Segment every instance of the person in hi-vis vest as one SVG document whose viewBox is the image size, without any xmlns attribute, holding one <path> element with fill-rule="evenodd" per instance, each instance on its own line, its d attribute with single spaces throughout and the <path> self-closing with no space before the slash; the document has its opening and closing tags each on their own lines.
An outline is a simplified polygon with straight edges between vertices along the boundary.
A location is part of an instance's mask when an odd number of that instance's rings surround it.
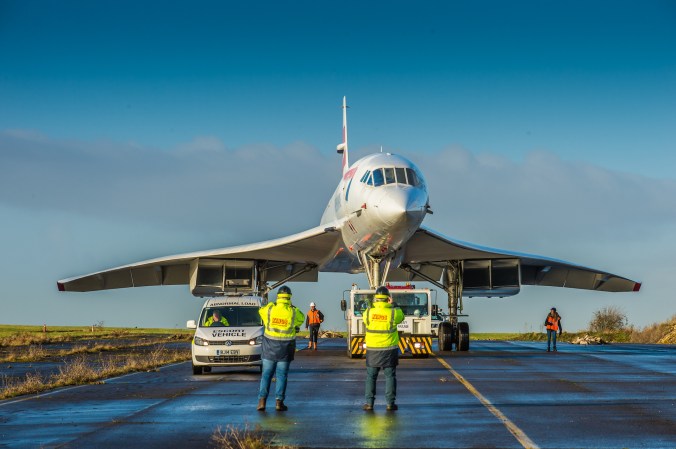
<svg viewBox="0 0 676 449">
<path fill-rule="evenodd" d="M 404 312 L 393 304 L 389 291 L 386 287 L 380 286 L 374 296 L 373 305 L 364 311 L 363 318 L 366 329 L 365 343 L 366 347 L 366 365 L 367 369 L 364 410 L 373 410 L 376 391 L 376 381 L 381 368 L 385 374 L 385 397 L 388 410 L 397 410 L 396 399 L 396 368 L 398 364 L 399 348 L 399 335 L 396 326 L 404 320 Z"/>
<path fill-rule="evenodd" d="M 259 400 L 257 410 L 264 411 L 273 374 L 276 379 L 276 410 L 283 411 L 289 409 L 284 403 L 288 371 L 291 362 L 294 358 L 296 346 L 296 333 L 304 321 L 304 314 L 291 304 L 291 291 L 289 287 L 283 286 L 278 289 L 276 300 L 259 309 L 259 313 L 264 325 L 264 333 L 262 341 L 262 372 L 258 398 Z"/>
<path fill-rule="evenodd" d="M 305 324 L 306 329 L 309 329 L 309 338 L 308 349 L 312 349 L 317 350 L 317 342 L 319 331 L 320 326 L 324 319 L 324 315 L 320 310 L 316 308 L 316 304 L 312 301 L 310 304 L 310 309 L 307 314 Z"/>
<path fill-rule="evenodd" d="M 561 316 L 557 313 L 556 308 L 552 307 L 550 312 L 547 316 L 545 321 L 545 325 L 547 332 L 547 352 L 550 352 L 550 346 L 553 341 L 553 351 L 556 352 L 557 350 L 556 342 L 557 338 L 557 331 L 561 335 L 562 331 Z"/>
</svg>

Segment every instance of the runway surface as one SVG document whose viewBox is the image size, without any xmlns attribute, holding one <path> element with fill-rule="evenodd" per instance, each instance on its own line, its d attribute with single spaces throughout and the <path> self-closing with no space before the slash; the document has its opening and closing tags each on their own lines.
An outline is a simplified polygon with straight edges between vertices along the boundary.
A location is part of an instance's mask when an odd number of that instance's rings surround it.
<svg viewBox="0 0 676 449">
<path fill-rule="evenodd" d="M 385 411 L 382 373 L 379 382 L 375 412 L 362 411 L 365 372 L 364 361 L 347 359 L 344 340 L 321 340 L 318 351 L 300 350 L 291 367 L 287 392 L 288 412 L 274 412 L 274 397 L 268 399 L 268 412 L 256 412 L 259 378 L 258 369 L 237 370 L 223 369 L 201 376 L 193 376 L 189 362 L 165 367 L 158 372 L 138 373 L 108 380 L 105 384 L 66 388 L 46 394 L 0 401 L 0 448 L 81 447 L 207 448 L 216 427 L 258 427 L 275 435 L 275 443 L 311 448 L 457 448 L 480 447 L 516 448 L 529 447 L 552 448 L 676 448 L 676 345 L 637 345 L 579 346 L 561 344 L 557 353 L 546 353 L 542 343 L 472 341 L 469 353 L 447 353 L 426 359 L 402 360 L 397 372 L 399 411 Z"/>
</svg>

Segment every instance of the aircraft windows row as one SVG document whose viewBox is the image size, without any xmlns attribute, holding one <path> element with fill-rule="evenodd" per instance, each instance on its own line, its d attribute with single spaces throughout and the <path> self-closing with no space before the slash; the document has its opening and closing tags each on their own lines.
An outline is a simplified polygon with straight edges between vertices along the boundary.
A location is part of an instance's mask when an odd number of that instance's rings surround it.
<svg viewBox="0 0 676 449">
<path fill-rule="evenodd" d="M 414 170 L 410 168 L 396 167 L 389 167 L 385 168 L 379 168 L 372 171 L 366 171 L 360 180 L 360 182 L 377 187 L 386 184 L 394 184 L 396 183 L 417 186 L 420 184 L 419 180 Z"/>
</svg>

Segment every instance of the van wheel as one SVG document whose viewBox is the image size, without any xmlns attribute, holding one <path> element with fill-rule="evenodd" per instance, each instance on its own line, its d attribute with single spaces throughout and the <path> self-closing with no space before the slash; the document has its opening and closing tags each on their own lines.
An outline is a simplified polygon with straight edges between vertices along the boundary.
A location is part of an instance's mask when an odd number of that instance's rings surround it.
<svg viewBox="0 0 676 449">
<path fill-rule="evenodd" d="M 201 375 L 203 372 L 202 366 L 200 366 L 192 365 L 193 370 L 193 374 L 196 375 Z"/>
<path fill-rule="evenodd" d="M 212 367 L 210 366 L 204 366 L 203 368 L 203 372 L 206 373 L 210 373 L 212 371 Z"/>
</svg>

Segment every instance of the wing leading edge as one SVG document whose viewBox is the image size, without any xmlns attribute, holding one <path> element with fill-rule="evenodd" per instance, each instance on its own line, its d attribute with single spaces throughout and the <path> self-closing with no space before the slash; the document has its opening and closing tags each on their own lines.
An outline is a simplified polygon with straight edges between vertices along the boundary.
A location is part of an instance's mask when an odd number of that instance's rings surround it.
<svg viewBox="0 0 676 449">
<path fill-rule="evenodd" d="M 305 271 L 293 280 L 298 281 L 316 281 L 318 272 L 323 264 L 332 258 L 338 250 L 341 241 L 339 229 L 342 223 L 338 222 L 319 226 L 287 237 L 257 243 L 213 250 L 182 254 L 147 260 L 85 275 L 57 281 L 58 290 L 81 292 L 133 287 L 190 284 L 191 263 L 198 259 L 219 260 L 248 260 L 263 263 L 267 281 L 277 281 L 301 270 Z"/>
<path fill-rule="evenodd" d="M 430 277 L 440 280 L 446 261 L 461 260 L 466 264 L 512 260 L 520 266 L 520 284 L 525 285 L 532 285 L 562 287 L 611 292 L 627 292 L 638 291 L 642 285 L 638 282 L 606 272 L 560 260 L 546 257 L 485 247 L 449 238 L 431 229 L 421 227 L 407 243 L 402 264 L 413 265 Z M 400 268 L 392 272 L 388 279 L 398 281 L 411 280 L 411 274 Z"/>
</svg>

